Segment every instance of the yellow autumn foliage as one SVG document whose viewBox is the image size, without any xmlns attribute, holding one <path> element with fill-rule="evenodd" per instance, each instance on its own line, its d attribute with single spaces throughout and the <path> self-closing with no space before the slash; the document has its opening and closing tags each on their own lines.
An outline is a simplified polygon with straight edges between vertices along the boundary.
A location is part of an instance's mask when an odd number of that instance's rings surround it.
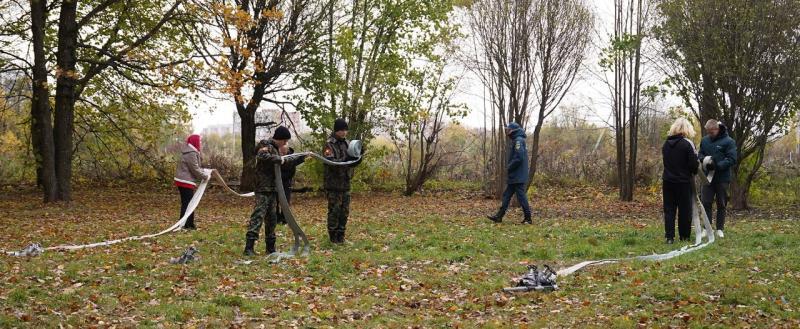
<svg viewBox="0 0 800 329">
<path fill-rule="evenodd" d="M 10 155 L 25 149 L 23 144 L 12 131 L 6 131 L 0 135 L 0 154 L 6 155 Z"/>
</svg>

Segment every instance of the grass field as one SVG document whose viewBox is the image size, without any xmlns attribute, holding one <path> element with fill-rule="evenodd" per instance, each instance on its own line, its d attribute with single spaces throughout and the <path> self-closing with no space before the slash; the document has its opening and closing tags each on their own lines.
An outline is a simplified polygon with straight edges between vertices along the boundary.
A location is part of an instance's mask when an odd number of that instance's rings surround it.
<svg viewBox="0 0 800 329">
<path fill-rule="evenodd" d="M 453 192 L 407 198 L 389 194 L 355 194 L 346 246 L 333 246 L 326 241 L 325 202 L 320 196 L 300 195 L 293 209 L 314 246 L 311 256 L 272 264 L 265 262 L 263 241 L 259 241 L 256 263 L 241 265 L 245 226 L 253 201 L 211 191 L 197 211 L 199 231 L 176 233 L 154 239 L 74 252 L 50 252 L 31 259 L 0 256 L 0 327 L 168 327 L 343 327 L 668 327 L 798 327 L 800 299 L 800 230 L 795 219 L 796 206 L 773 212 L 764 211 L 730 216 L 726 238 L 703 250 L 664 262 L 631 262 L 593 267 L 559 280 L 560 290 L 550 293 L 505 294 L 500 291 L 530 263 L 565 267 L 583 260 L 664 252 L 676 247 L 664 245 L 658 199 L 651 196 L 634 203 L 616 203 L 613 191 L 582 188 L 539 190 L 532 200 L 536 209 L 534 226 L 516 225 L 521 214 L 513 211 L 502 224 L 491 224 L 481 216 L 493 211 L 496 203 L 471 192 Z M 0 249 L 17 250 L 33 241 L 48 246 L 64 243 L 85 243 L 158 231 L 177 220 L 178 194 L 168 189 L 160 192 L 107 189 L 80 189 L 72 206 L 42 206 L 35 191 L 3 191 L 0 201 Z M 200 261 L 186 265 L 173 265 L 167 262 L 192 244 L 200 250 Z M 278 234 L 279 250 L 288 248 L 290 233 L 284 225 Z"/>
</svg>

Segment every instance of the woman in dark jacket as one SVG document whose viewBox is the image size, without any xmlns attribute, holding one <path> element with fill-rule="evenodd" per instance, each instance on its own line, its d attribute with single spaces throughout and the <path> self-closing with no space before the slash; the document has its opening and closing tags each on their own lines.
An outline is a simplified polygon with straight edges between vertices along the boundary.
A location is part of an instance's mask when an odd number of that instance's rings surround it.
<svg viewBox="0 0 800 329">
<path fill-rule="evenodd" d="M 663 200 L 665 231 L 665 237 L 668 244 L 674 243 L 676 209 L 678 214 L 678 228 L 680 241 L 689 241 L 691 230 L 692 198 L 693 194 L 693 178 L 698 170 L 698 159 L 694 145 L 690 139 L 695 135 L 694 129 L 690 122 L 684 118 L 679 118 L 674 122 L 669 131 L 669 135 L 662 148 L 662 153 L 664 166 L 663 177 Z"/>
<path fill-rule="evenodd" d="M 197 187 L 198 181 L 202 181 L 207 176 L 200 166 L 201 162 L 200 150 L 201 148 L 201 136 L 194 134 L 188 137 L 186 144 L 182 146 L 180 161 L 178 162 L 174 179 L 174 184 L 178 189 L 180 194 L 181 202 L 180 219 L 184 216 L 189 203 L 192 198 Z M 188 230 L 192 230 L 196 229 L 194 218 L 194 212 L 187 219 L 183 228 Z"/>
</svg>

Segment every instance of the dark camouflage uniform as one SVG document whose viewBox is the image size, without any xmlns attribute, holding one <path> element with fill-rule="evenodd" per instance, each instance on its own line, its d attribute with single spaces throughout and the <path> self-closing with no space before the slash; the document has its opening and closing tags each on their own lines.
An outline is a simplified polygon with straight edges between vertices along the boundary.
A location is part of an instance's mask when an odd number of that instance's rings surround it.
<svg viewBox="0 0 800 329">
<path fill-rule="evenodd" d="M 349 214 L 351 181 L 354 173 L 354 168 L 358 163 L 347 166 L 324 165 L 324 185 L 328 202 L 328 207 L 327 226 L 330 233 L 336 233 L 343 235 L 346 228 Z M 346 153 L 349 145 L 349 141 L 345 139 L 338 139 L 332 135 L 327 141 L 323 154 L 327 159 L 336 162 L 344 162 L 355 160 Z"/>
<path fill-rule="evenodd" d="M 265 240 L 268 246 L 274 246 L 275 236 L 275 229 L 277 222 L 275 208 L 278 197 L 276 191 L 274 167 L 275 163 L 280 163 L 281 159 L 277 147 L 272 140 L 266 142 L 266 150 L 259 150 L 256 160 L 256 205 L 249 222 L 247 234 L 247 239 L 252 240 L 258 239 L 261 225 L 265 223 Z M 258 147 L 265 147 L 261 143 Z"/>
</svg>

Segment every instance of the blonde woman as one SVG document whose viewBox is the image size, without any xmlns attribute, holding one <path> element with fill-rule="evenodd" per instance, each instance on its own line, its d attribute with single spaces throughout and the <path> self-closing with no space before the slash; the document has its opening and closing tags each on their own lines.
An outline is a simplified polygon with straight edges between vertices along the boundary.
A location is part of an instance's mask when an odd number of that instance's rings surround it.
<svg viewBox="0 0 800 329">
<path fill-rule="evenodd" d="M 686 118 L 679 118 L 671 126 L 668 137 L 662 148 L 662 152 L 664 168 L 662 177 L 663 181 L 663 204 L 666 242 L 670 244 L 674 243 L 675 231 L 675 219 L 677 211 L 679 239 L 683 241 L 688 241 L 691 233 L 691 220 L 693 185 L 693 176 L 698 172 L 698 159 L 694 145 L 690 140 L 695 134 L 694 127 Z"/>
</svg>

